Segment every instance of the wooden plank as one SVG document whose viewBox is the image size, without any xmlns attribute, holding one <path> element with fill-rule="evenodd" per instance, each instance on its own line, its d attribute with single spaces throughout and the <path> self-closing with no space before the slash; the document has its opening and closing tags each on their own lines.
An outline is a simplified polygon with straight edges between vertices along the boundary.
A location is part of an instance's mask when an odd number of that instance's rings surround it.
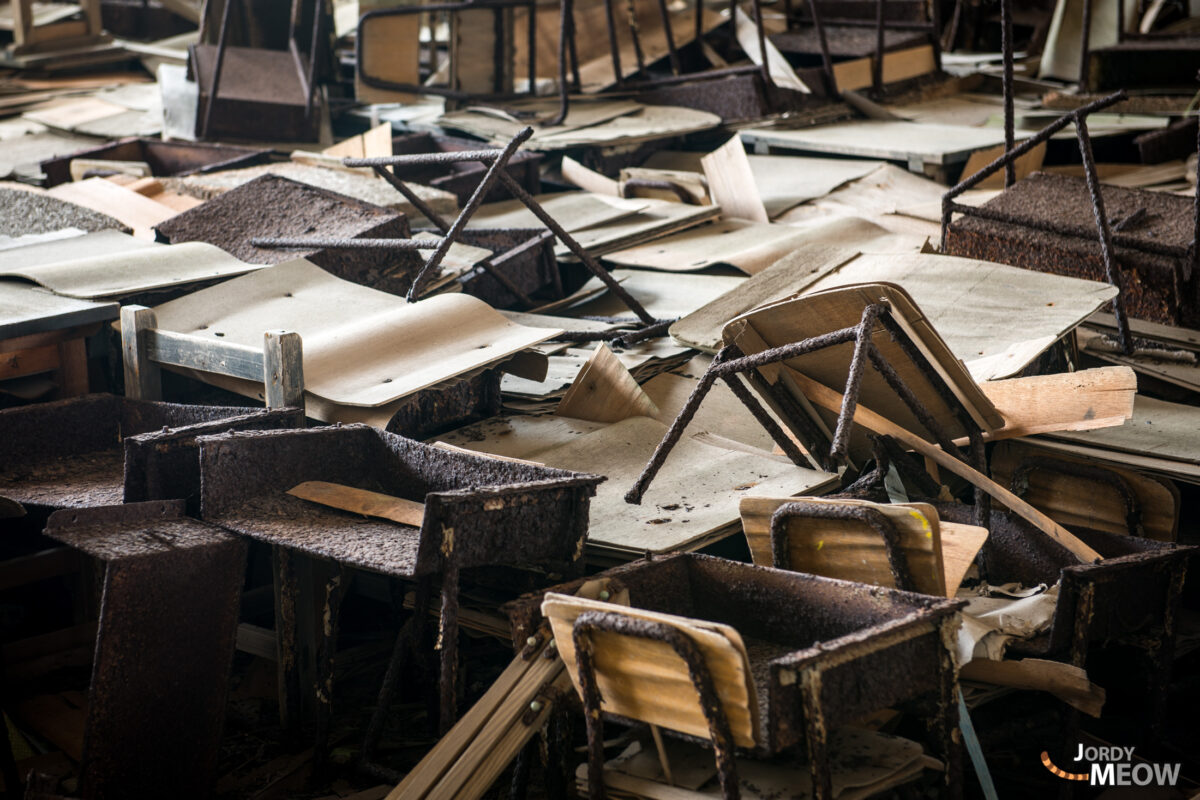
<svg viewBox="0 0 1200 800">
<path fill-rule="evenodd" d="M 482 698 L 471 708 L 388 796 L 386 800 L 423 800 L 436 790 L 454 792 L 470 775 L 449 774 L 458 764 L 466 764 L 473 769 L 481 748 L 492 747 L 514 719 L 518 721 L 542 687 L 562 674 L 563 665 L 560 658 L 544 658 L 544 649 L 528 661 L 518 656 L 492 685 Z M 538 726 L 527 726 L 526 730 L 530 736 L 538 730 Z"/>
<path fill-rule="evenodd" d="M 353 513 L 386 519 L 419 528 L 423 523 L 425 507 L 422 503 L 349 486 L 321 481 L 308 481 L 289 489 L 287 493 L 306 500 Z"/>
<path fill-rule="evenodd" d="M 903 445 L 928 458 L 982 490 L 1066 548 L 1084 563 L 1102 560 L 1101 555 L 1053 520 L 1020 498 L 957 458 L 895 424 L 860 404 L 855 409 L 854 422 L 875 432 L 890 436 Z M 836 413 L 842 409 L 843 395 L 799 373 L 793 373 L 793 378 L 810 401 Z"/>
<path fill-rule="evenodd" d="M 4 380 L 14 378 L 56 370 L 60 366 L 58 345 L 48 345 L 3 354 L 0 358 L 0 380 Z"/>
<path fill-rule="evenodd" d="M 56 372 L 56 378 L 59 385 L 58 397 L 74 397 L 88 393 L 89 387 L 86 338 L 75 338 L 62 342 L 57 346 L 59 366 Z"/>
<path fill-rule="evenodd" d="M 121 336 L 125 395 L 133 399 L 150 400 L 161 400 L 161 369 L 151 358 L 149 350 L 149 338 L 157 324 L 155 312 L 148 308 L 133 305 L 121 308 Z"/>
<path fill-rule="evenodd" d="M 74 573 L 80 569 L 81 559 L 78 551 L 67 547 L 54 547 L 27 555 L 10 558 L 0 562 L 0 591 L 26 585 L 49 578 Z"/>
<path fill-rule="evenodd" d="M 1070 705 L 1094 717 L 1099 717 L 1106 697 L 1105 689 L 1090 682 L 1085 669 L 1069 664 L 1039 659 L 992 661 L 984 659 L 976 659 L 960 667 L 961 680 L 984 682 L 1014 688 L 1049 692 Z"/>
<path fill-rule="evenodd" d="M 1005 419 L 1005 427 L 987 434 L 990 439 L 1010 438 L 1061 431 L 1079 431 L 1120 426 L 1133 416 L 1137 382 L 1136 373 L 1130 367 L 1113 366 L 1064 373 L 982 382 L 979 387 Z"/>
<path fill-rule="evenodd" d="M 264 356 L 262 352 L 244 345 L 151 328 L 146 334 L 147 343 L 146 348 L 147 356 L 155 363 L 238 377 L 259 382 L 264 376 Z"/>
</svg>

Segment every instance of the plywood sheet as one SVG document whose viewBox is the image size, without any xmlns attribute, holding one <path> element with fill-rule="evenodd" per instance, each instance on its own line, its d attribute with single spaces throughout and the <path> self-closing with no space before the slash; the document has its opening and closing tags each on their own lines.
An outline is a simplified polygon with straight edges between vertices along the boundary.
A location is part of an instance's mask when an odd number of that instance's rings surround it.
<svg viewBox="0 0 1200 800">
<path fill-rule="evenodd" d="M 684 435 L 638 506 L 625 503 L 623 495 L 632 485 L 668 428 L 662 423 L 642 416 L 621 421 L 536 456 L 545 465 L 567 469 L 584 468 L 607 477 L 591 504 L 588 547 L 633 555 L 648 551 L 659 553 L 699 547 L 729 533 L 738 516 L 738 499 L 750 492 L 787 495 L 822 492 L 838 479 L 832 474 L 795 467 L 788 460 L 763 452 L 749 452 L 745 445 L 720 445 L 721 437 Z"/>
<path fill-rule="evenodd" d="M 555 329 L 525 327 L 512 323 L 481 300 L 462 294 L 442 295 L 408 304 L 402 298 L 338 279 L 301 258 L 231 280 L 156 307 L 159 328 L 261 348 L 264 330 L 289 330 L 302 336 L 306 392 L 340 405 L 378 407 L 424 388 L 490 364 L 555 336 Z"/>
<path fill-rule="evenodd" d="M 647 243 L 625 248 L 605 255 L 603 260 L 621 266 L 675 272 L 693 272 L 716 266 L 732 266 L 750 275 L 760 272 L 795 249 L 807 238 L 806 233 L 790 226 L 747 222 L 740 220 L 725 219 L 659 238 Z"/>
<path fill-rule="evenodd" d="M 862 120 L 800 129 L 751 129 L 742 132 L 743 141 L 796 150 L 897 161 L 944 165 L 964 162 L 976 150 L 1004 143 L 1004 132 L 998 129 L 912 123 L 905 121 Z"/>
<path fill-rule="evenodd" d="M 1110 302 L 1116 290 L 1107 284 L 1011 267 L 994 263 L 934 254 L 914 254 L 894 256 L 862 255 L 802 288 L 809 293 L 867 281 L 884 281 L 901 286 L 913 299 L 959 359 L 963 359 L 975 380 L 983 381 L 1014 375 L 1093 312 Z"/>
<path fill-rule="evenodd" d="M 79 237 L 73 250 L 76 257 L 52 263 L 19 265 L 21 249 L 0 254 L 0 277 L 16 277 L 34 282 L 60 295 L 85 299 L 116 298 L 142 292 L 238 275 L 260 269 L 259 265 L 246 264 L 220 249 L 207 243 L 192 242 L 168 246 L 148 243 L 122 251 L 80 257 L 90 246 L 92 237 L 103 237 L 102 249 L 115 236 L 125 236 L 114 231 Z"/>
</svg>

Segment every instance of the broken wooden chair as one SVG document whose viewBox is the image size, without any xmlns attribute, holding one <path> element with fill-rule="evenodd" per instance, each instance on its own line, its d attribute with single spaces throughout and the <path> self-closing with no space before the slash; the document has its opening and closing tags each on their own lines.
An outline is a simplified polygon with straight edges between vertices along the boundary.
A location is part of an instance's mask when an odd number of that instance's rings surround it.
<svg viewBox="0 0 1200 800">
<path fill-rule="evenodd" d="M 406 630 L 398 636 L 363 753 L 369 763 L 407 656 L 423 638 L 436 577 L 441 577 L 440 639 L 440 726 L 444 733 L 455 720 L 459 581 L 464 571 L 477 567 L 541 567 L 558 572 L 575 569 L 585 541 L 589 500 L 602 477 L 489 458 L 424 444 L 360 424 L 241 436 L 236 433 L 201 439 L 202 513 L 204 520 L 272 546 L 276 552 L 278 593 L 276 623 L 285 727 L 295 728 L 304 693 L 316 687 L 318 758 L 327 744 L 339 606 L 354 569 L 415 583 L 416 606 Z M 300 601 L 300 573 L 318 561 L 328 565 L 331 576 L 324 587 L 324 625 L 317 626 L 311 615 L 317 603 Z M 305 483 L 315 481 L 336 485 L 319 494 Z M 301 676 L 314 654 L 318 662 L 310 680 Z M 320 627 L 320 643 L 310 640 Z"/>
<path fill-rule="evenodd" d="M 833 799 L 828 740 L 832 730 L 880 709 L 911 702 L 923 710 L 938 757 L 944 760 L 946 794 L 958 797 L 961 781 L 961 752 L 954 733 L 957 723 L 955 667 L 944 637 L 957 625 L 956 612 L 963 603 L 749 565 L 703 555 L 681 554 L 616 567 L 593 578 L 608 580 L 607 600 L 628 600 L 628 605 L 570 597 L 584 582 L 567 583 L 508 605 L 514 637 L 534 634 L 544 617 L 550 623 L 558 650 L 585 705 L 589 748 L 589 784 L 593 799 L 604 795 L 602 714 L 627 723 L 632 720 L 713 744 L 724 797 L 739 797 L 735 749 L 746 748 L 759 755 L 776 755 L 800 746 L 807 753 L 814 797 Z"/>
</svg>

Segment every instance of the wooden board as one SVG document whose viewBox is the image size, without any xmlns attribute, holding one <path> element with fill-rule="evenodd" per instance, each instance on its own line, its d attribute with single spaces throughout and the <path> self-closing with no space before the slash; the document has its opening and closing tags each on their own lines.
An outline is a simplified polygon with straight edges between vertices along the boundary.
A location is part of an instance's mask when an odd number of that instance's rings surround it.
<svg viewBox="0 0 1200 800">
<path fill-rule="evenodd" d="M 686 666 L 669 644 L 604 632 L 593 634 L 596 676 L 605 711 L 709 740 L 708 726 Z M 572 632 L 575 621 L 584 611 L 601 611 L 664 624 L 680 630 L 695 642 L 704 656 L 737 745 L 750 748 L 757 744 L 759 725 L 756 692 L 744 643 L 736 630 L 727 625 L 654 612 L 613 604 L 550 593 L 546 594 L 541 611 L 550 622 L 562 658 L 578 692 L 579 682 Z"/>
<path fill-rule="evenodd" d="M 1106 367 L 1063 373 L 984 382 L 979 386 L 1005 419 L 1004 428 L 990 433 L 991 439 L 1012 438 L 1040 433 L 1076 430 L 1090 430 L 1120 426 L 1133 416 L 1137 384 L 1136 374 L 1128 367 Z"/>
<path fill-rule="evenodd" d="M 425 507 L 423 503 L 344 485 L 320 481 L 307 481 L 288 489 L 288 494 L 319 504 L 358 514 L 386 519 L 419 528 L 423 525 Z"/>
<path fill-rule="evenodd" d="M 1122 535 L 1129 535 L 1124 498 L 1111 485 L 1094 480 L 1039 468 L 1028 475 L 1028 489 L 1023 494 L 1024 499 L 1059 523 L 1070 528 L 1080 527 Z M 1049 456 L 1073 463 L 1088 464 L 1108 469 L 1126 481 L 1140 504 L 1142 512 L 1142 525 L 1146 537 L 1160 541 L 1172 542 L 1177 540 L 1180 504 L 1180 491 L 1170 481 L 1101 462 L 1048 452 L 1023 442 L 1002 442 L 992 451 L 991 470 L 993 479 L 1005 487 L 1010 486 L 1013 472 L 1024 458 Z"/>
<path fill-rule="evenodd" d="M 133 229 L 135 237 L 155 240 L 154 226 L 176 215 L 179 212 L 167 205 L 159 203 L 104 178 L 91 178 L 83 181 L 60 184 L 47 191 L 50 196 L 80 205 L 111 216 Z"/>
<path fill-rule="evenodd" d="M 937 70 L 932 46 L 927 44 L 911 48 L 886 52 L 883 57 L 882 72 L 882 80 L 884 84 L 906 80 L 931 73 Z M 834 77 L 839 92 L 851 91 L 873 86 L 872 70 L 873 56 L 834 63 L 833 67 Z"/>
<path fill-rule="evenodd" d="M 1169 402 L 1138 394 L 1134 401 L 1133 417 L 1122 426 L 1089 432 L 1060 432 L 1050 435 L 1055 440 L 1112 452 L 1114 459 L 1125 456 L 1147 457 L 1181 465 L 1200 466 L 1200 407 Z"/>
<path fill-rule="evenodd" d="M 801 129 L 761 128 L 742 130 L 741 135 L 744 142 L 755 147 L 772 148 L 890 160 L 916 164 L 947 165 L 965 162 L 974 151 L 1004 143 L 1003 131 L 998 129 L 919 124 L 902 121 L 863 120 Z"/>
</svg>

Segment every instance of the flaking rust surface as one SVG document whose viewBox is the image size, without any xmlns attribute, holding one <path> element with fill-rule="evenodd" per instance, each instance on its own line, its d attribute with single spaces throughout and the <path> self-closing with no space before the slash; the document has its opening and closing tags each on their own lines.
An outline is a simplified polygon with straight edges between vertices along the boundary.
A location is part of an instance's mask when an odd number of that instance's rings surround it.
<svg viewBox="0 0 1200 800">
<path fill-rule="evenodd" d="M 981 207 L 1011 217 L 1012 223 L 965 215 L 951 223 L 947 236 L 947 253 L 1107 283 L 1091 199 L 1084 179 L 1035 172 Z M 1193 232 L 1192 199 L 1167 194 L 1105 185 L 1102 190 L 1106 215 L 1114 232 L 1130 239 L 1126 244 L 1114 245 L 1113 253 L 1118 262 L 1126 308 L 1132 317 L 1167 324 L 1194 327 L 1200 323 L 1200 282 L 1186 263 Z M 1045 231 L 1018 223 L 1023 220 L 1087 233 L 1087 238 Z M 1176 297 L 1177 272 L 1180 292 Z"/>
<path fill-rule="evenodd" d="M 22 503 L 55 507 L 73 507 L 116 504 L 122 503 L 124 488 L 124 454 L 119 448 L 113 450 L 81 454 L 32 463 L 12 463 L 0 467 L 0 494 Z"/>
<path fill-rule="evenodd" d="M 400 237 L 407 234 L 407 222 L 403 216 L 385 208 L 273 175 L 264 175 L 216 197 L 196 208 L 180 214 L 158 226 L 157 231 L 171 242 L 206 241 L 249 263 L 273 264 L 322 252 L 317 250 L 259 248 L 249 244 L 253 237 L 292 237 L 317 236 L 343 238 L 374 237 Z"/>
</svg>

